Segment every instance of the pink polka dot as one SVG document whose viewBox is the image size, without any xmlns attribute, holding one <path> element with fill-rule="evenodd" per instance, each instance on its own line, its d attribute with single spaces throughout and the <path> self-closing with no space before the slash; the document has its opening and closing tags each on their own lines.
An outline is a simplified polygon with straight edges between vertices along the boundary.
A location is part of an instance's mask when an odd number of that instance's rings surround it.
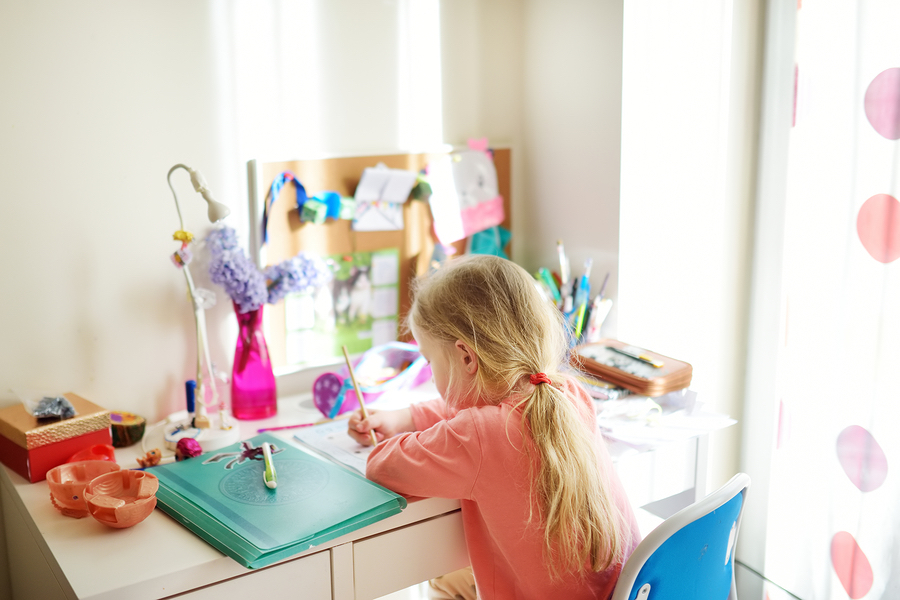
<svg viewBox="0 0 900 600">
<path fill-rule="evenodd" d="M 889 263 L 900 257 L 900 202 L 895 198 L 887 194 L 876 194 L 865 201 L 858 212 L 857 223 L 857 230 L 859 238 L 863 246 L 875 260 L 884 263 Z"/>
<path fill-rule="evenodd" d="M 872 587 L 873 581 L 873 571 L 867 558 L 852 535 L 844 530 L 834 535 L 831 544 L 831 557 L 833 569 L 849 597 L 854 600 L 859 599 L 866 595 Z"/>
<path fill-rule="evenodd" d="M 855 486 L 863 492 L 869 492 L 877 489 L 883 484 L 887 476 L 888 468 L 887 457 L 875 438 L 864 428 L 856 425 L 852 425 L 844 429 L 837 438 L 837 453 L 839 461 L 846 475 Z"/>
<path fill-rule="evenodd" d="M 783 400 L 779 400 L 779 406 L 776 445 L 776 449 L 780 449 L 787 446 L 787 443 L 790 436 L 790 422 L 789 413 Z"/>
<path fill-rule="evenodd" d="M 877 133 L 890 140 L 900 139 L 900 68 L 889 68 L 882 72 L 874 78 L 867 88 L 864 99 L 864 107 L 865 113 L 870 123 Z"/>
</svg>

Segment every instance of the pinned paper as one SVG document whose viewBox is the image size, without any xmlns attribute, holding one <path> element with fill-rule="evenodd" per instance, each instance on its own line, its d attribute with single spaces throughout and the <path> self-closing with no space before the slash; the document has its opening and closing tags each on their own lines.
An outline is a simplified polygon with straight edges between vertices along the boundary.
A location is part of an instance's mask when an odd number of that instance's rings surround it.
<svg viewBox="0 0 900 600">
<path fill-rule="evenodd" d="M 378 201 L 394 203 L 401 203 L 406 202 L 416 182 L 418 176 L 416 172 L 399 169 L 391 169 L 380 163 L 378 166 L 364 169 L 362 176 L 354 194 L 356 201 Z"/>
<path fill-rule="evenodd" d="M 363 201 L 357 200 L 355 213 L 352 226 L 354 231 L 387 231 L 400 230 L 404 229 L 403 210 L 403 204 L 394 202 L 370 201 Z"/>
<path fill-rule="evenodd" d="M 505 218 L 503 200 L 498 191 L 496 170 L 490 153 L 480 148 L 455 153 L 429 164 L 428 177 L 432 190 L 430 201 L 434 223 L 435 233 L 441 243 L 446 245 L 502 223 Z"/>
<path fill-rule="evenodd" d="M 416 172 L 399 169 L 391 169 L 380 163 L 378 166 L 365 169 L 355 192 L 356 208 L 353 225 L 355 231 L 369 231 L 402 230 L 404 226 L 402 204 L 407 201 L 418 176 Z"/>
</svg>

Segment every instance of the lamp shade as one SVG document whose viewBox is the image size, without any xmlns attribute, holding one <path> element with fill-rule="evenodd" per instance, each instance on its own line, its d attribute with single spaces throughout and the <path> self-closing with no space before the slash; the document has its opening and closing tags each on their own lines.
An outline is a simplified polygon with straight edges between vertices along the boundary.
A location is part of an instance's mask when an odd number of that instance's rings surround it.
<svg viewBox="0 0 900 600">
<path fill-rule="evenodd" d="M 223 204 L 214 200 L 208 190 L 202 190 L 201 194 L 208 204 L 208 215 L 209 221 L 215 223 L 227 217 L 230 213 L 230 209 Z"/>
<path fill-rule="evenodd" d="M 209 220 L 214 223 L 223 219 L 230 214 L 230 210 L 223 204 L 216 201 L 213 197 L 202 174 L 198 171 L 188 167 L 192 184 L 195 190 L 200 193 L 209 206 L 208 213 Z"/>
</svg>

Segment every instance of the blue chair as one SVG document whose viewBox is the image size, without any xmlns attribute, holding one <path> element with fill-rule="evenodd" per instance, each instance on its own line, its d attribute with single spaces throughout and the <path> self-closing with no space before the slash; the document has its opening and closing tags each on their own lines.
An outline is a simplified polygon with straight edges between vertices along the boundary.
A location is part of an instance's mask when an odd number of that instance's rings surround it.
<svg viewBox="0 0 900 600">
<path fill-rule="evenodd" d="M 611 600 L 737 600 L 733 569 L 734 553 L 745 498 L 750 482 L 749 475 L 740 472 L 718 490 L 671 516 L 647 534 L 625 563 Z"/>
</svg>

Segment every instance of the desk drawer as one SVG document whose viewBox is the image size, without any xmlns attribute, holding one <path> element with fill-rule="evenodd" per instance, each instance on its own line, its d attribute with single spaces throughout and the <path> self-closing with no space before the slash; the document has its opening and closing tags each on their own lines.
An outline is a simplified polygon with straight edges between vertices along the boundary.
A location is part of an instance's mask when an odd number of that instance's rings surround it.
<svg viewBox="0 0 900 600">
<path fill-rule="evenodd" d="M 370 538 L 353 544 L 354 577 L 356 585 L 356 600 L 370 600 L 470 565 L 464 537 L 461 513 L 457 511 L 430 520 Z"/>
<path fill-rule="evenodd" d="M 179 595 L 178 599 L 201 600 L 220 600 L 224 598 L 264 598 L 268 600 L 332 600 L 330 552 L 324 551 L 288 562 L 257 570 L 242 576 Z"/>
</svg>

